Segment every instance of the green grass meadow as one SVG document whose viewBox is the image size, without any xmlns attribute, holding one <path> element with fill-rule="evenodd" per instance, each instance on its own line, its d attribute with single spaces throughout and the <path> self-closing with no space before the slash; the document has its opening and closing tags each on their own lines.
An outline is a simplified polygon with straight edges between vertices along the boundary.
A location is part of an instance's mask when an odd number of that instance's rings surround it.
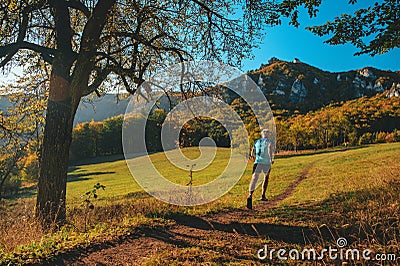
<svg viewBox="0 0 400 266">
<path fill-rule="evenodd" d="M 398 160 L 400 153 L 400 143 L 356 147 L 352 149 L 339 149 L 328 152 L 314 154 L 310 153 L 290 156 L 283 158 L 278 155 L 272 168 L 267 196 L 272 197 L 283 192 L 291 183 L 295 181 L 305 168 L 310 167 L 307 178 L 297 187 L 294 194 L 282 202 L 283 205 L 299 204 L 311 201 L 319 201 L 329 198 L 331 194 L 352 191 L 359 189 L 380 186 L 385 180 L 384 176 L 387 171 L 398 171 Z M 104 191 L 99 192 L 99 202 L 124 200 L 134 194 L 146 196 L 145 192 L 136 182 L 130 173 L 125 161 L 123 159 L 110 162 L 87 162 L 83 165 L 70 167 L 67 188 L 67 200 L 69 205 L 79 204 L 82 200 L 81 196 L 93 187 L 97 182 L 107 186 Z M 251 177 L 252 162 L 248 162 L 244 175 L 233 189 L 221 198 L 209 204 L 194 208 L 204 211 L 208 208 L 217 209 L 242 207 L 247 196 L 248 184 Z M 206 168 L 193 174 L 194 185 L 202 184 L 215 178 L 221 173 L 226 166 L 229 158 L 230 149 L 219 148 L 214 161 Z M 152 161 L 161 174 L 173 182 L 184 184 L 189 181 L 189 170 L 182 170 L 169 163 L 164 153 L 159 153 L 150 155 Z M 184 149 L 183 153 L 190 158 L 195 158 L 199 156 L 199 150 L 195 148 Z M 255 193 L 256 198 L 260 196 L 260 188 Z M 137 167 L 141 167 L 139 159 Z"/>
</svg>

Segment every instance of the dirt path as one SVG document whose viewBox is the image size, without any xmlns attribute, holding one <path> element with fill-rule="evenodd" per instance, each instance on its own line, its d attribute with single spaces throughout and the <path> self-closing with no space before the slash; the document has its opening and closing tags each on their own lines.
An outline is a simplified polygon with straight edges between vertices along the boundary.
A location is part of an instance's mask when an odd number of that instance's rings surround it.
<svg viewBox="0 0 400 266">
<path fill-rule="evenodd" d="M 182 257 L 183 255 L 179 253 L 181 248 L 193 248 L 193 252 L 186 258 L 185 262 L 189 263 L 192 258 L 194 263 L 201 263 L 202 259 L 201 254 L 196 258 L 196 251 L 198 247 L 216 256 L 226 256 L 230 262 L 236 260 L 242 264 L 254 264 L 256 259 L 256 252 L 265 238 L 292 243 L 301 243 L 304 236 L 304 228 L 300 228 L 261 223 L 245 222 L 247 218 L 251 217 L 258 213 L 275 206 L 280 202 L 293 194 L 296 188 L 307 176 L 309 171 L 313 166 L 315 162 L 309 165 L 302 171 L 297 180 L 290 184 L 282 193 L 271 198 L 268 202 L 255 204 L 255 210 L 247 210 L 245 207 L 231 211 L 221 212 L 203 217 L 186 215 L 169 217 L 177 223 L 170 227 L 162 229 L 150 228 L 145 228 L 130 236 L 126 236 L 110 242 L 97 244 L 86 249 L 76 250 L 58 257 L 56 263 L 58 265 L 140 265 L 150 259 L 152 263 L 161 264 L 157 261 L 158 255 L 167 253 L 172 257 Z M 54 261 L 50 264 L 54 265 Z"/>
</svg>

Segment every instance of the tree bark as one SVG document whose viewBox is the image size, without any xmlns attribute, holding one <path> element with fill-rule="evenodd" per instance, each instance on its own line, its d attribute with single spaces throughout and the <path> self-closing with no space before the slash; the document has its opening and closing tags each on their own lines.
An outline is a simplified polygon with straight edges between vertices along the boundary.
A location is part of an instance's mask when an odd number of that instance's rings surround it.
<svg viewBox="0 0 400 266">
<path fill-rule="evenodd" d="M 52 78 L 52 82 L 50 82 L 50 92 L 46 115 L 46 119 L 42 151 L 41 166 L 39 175 L 37 201 L 36 204 L 36 214 L 45 229 L 59 225 L 65 222 L 66 214 L 66 192 L 67 174 L 69 158 L 69 150 L 72 138 L 73 119 L 76 111 L 76 107 L 69 95 L 70 90 L 69 83 L 63 78 L 57 76 Z"/>
</svg>

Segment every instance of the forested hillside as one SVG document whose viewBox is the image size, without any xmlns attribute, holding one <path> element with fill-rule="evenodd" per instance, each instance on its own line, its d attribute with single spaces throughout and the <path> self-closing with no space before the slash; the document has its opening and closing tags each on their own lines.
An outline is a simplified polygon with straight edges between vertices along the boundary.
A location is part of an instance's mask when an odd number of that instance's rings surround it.
<svg viewBox="0 0 400 266">
<path fill-rule="evenodd" d="M 381 94 L 371 98 L 365 97 L 358 99 L 330 105 L 316 111 L 311 111 L 304 115 L 296 115 L 286 119 L 281 118 L 277 120 L 278 149 L 286 150 L 288 149 L 323 148 L 341 145 L 350 145 L 400 141 L 400 98 L 396 97 L 388 98 Z"/>
</svg>

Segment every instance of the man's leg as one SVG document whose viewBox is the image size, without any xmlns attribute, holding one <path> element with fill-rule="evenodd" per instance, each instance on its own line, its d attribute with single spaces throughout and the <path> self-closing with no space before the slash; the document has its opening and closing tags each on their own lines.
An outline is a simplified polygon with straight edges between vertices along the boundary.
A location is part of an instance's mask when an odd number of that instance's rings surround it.
<svg viewBox="0 0 400 266">
<path fill-rule="evenodd" d="M 246 205 L 248 209 L 252 209 L 252 196 L 256 187 L 257 179 L 258 181 L 259 172 L 257 169 L 257 164 L 254 164 L 253 169 L 253 173 L 252 178 L 249 185 L 249 194 L 247 200 L 247 205 Z"/>
<path fill-rule="evenodd" d="M 271 167 L 268 172 L 265 174 L 264 179 L 262 190 L 262 195 L 261 200 L 267 200 L 266 195 L 266 191 L 268 186 L 270 171 L 271 171 Z"/>
<path fill-rule="evenodd" d="M 252 176 L 252 178 L 249 185 L 249 196 L 247 197 L 251 198 L 253 194 L 256 187 L 256 185 L 259 175 L 259 173 L 255 172 L 254 172 Z"/>
</svg>

